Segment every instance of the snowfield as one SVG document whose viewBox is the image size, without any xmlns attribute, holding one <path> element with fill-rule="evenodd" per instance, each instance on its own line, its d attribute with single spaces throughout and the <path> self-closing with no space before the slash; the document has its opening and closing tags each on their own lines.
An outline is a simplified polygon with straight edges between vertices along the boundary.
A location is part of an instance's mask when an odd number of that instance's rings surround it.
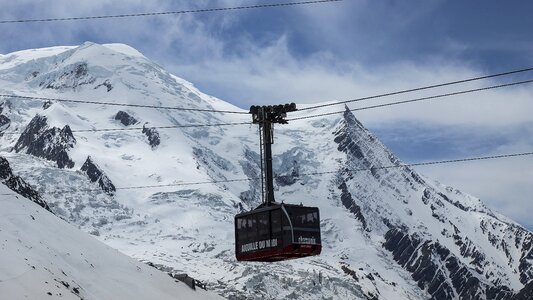
<svg viewBox="0 0 533 300">
<path fill-rule="evenodd" d="M 3 185 L 0 185 L 0 203 L 2 207 L 0 221 L 0 299 L 110 299 L 222 299 L 217 296 L 199 289 L 195 291 L 154 268 L 139 262 L 100 242 L 89 235 L 80 231 L 34 203 L 14 193 Z"/>
</svg>

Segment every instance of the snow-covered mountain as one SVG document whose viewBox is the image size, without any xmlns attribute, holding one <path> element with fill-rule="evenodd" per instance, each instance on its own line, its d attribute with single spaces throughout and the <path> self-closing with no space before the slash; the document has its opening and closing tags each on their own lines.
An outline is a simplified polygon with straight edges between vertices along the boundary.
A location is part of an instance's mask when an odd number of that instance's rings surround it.
<svg viewBox="0 0 533 300">
<path fill-rule="evenodd" d="M 193 290 L 184 284 L 157 270 L 122 254 L 61 220 L 46 210 L 25 198 L 14 193 L 4 185 L 0 184 L 0 201 L 2 208 L 0 223 L 0 299 L 9 299 L 151 299 L 223 299 L 200 289 Z"/>
<path fill-rule="evenodd" d="M 32 185 L 54 213 L 111 246 L 137 259 L 151 262 L 167 270 L 187 273 L 227 298 L 360 299 L 510 299 L 531 293 L 533 282 L 533 234 L 511 220 L 489 209 L 476 198 L 428 179 L 408 167 L 378 168 L 402 163 L 346 109 L 344 114 L 294 121 L 290 125 L 276 126 L 273 149 L 277 200 L 316 206 L 321 209 L 323 248 L 321 256 L 279 263 L 241 263 L 234 259 L 233 215 L 260 203 L 258 138 L 256 125 L 244 125 L 158 129 L 153 126 L 250 122 L 250 115 L 102 105 L 41 100 L 35 98 L 52 98 L 216 110 L 243 111 L 232 105 L 198 91 L 192 84 L 169 73 L 130 47 L 118 44 L 101 45 L 86 43 L 80 46 L 27 50 L 0 56 L 0 94 L 26 96 L 32 99 L 0 96 L 0 155 L 8 160 L 14 173 Z M 187 182 L 220 182 L 192 185 Z M 129 186 L 160 186 L 133 189 Z M 89 132 L 101 128 L 117 130 Z M 366 171 L 349 172 L 357 169 L 370 169 Z M 243 178 L 250 180 L 224 182 Z M 308 175 L 326 171 L 331 173 Z"/>
</svg>

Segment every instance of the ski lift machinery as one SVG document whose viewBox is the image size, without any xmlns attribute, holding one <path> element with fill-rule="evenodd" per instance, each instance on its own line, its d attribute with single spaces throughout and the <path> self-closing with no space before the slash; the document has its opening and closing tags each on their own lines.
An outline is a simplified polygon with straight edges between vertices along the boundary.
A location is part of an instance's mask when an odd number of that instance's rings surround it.
<svg viewBox="0 0 533 300">
<path fill-rule="evenodd" d="M 235 215 L 235 237 L 236 257 L 238 261 L 252 261 L 271 262 L 317 255 L 321 253 L 321 242 L 319 212 L 318 207 L 311 207 L 276 202 L 274 198 L 271 144 L 273 144 L 273 127 L 274 123 L 287 124 L 286 113 L 297 110 L 295 103 L 270 106 L 251 106 L 250 111 L 254 123 L 259 125 L 261 164 L 261 176 L 262 204 L 250 211 Z"/>
</svg>

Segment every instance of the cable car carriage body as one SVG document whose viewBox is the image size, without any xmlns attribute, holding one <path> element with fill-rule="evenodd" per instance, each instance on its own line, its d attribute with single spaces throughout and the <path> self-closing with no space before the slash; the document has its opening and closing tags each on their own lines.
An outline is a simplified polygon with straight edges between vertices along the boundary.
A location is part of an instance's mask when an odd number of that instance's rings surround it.
<svg viewBox="0 0 533 300">
<path fill-rule="evenodd" d="M 236 256 L 238 261 L 263 261 L 270 262 L 302 257 L 321 254 L 319 213 L 318 207 L 307 207 L 281 203 L 277 203 L 272 205 L 258 208 L 249 212 L 238 214 L 235 218 L 236 244 Z"/>
<path fill-rule="evenodd" d="M 278 203 L 274 201 L 272 167 L 271 145 L 273 141 L 272 123 L 287 123 L 283 118 L 286 116 L 285 112 L 296 110 L 295 104 L 281 106 L 266 106 L 260 107 L 252 106 L 250 112 L 253 116 L 253 122 L 260 125 L 262 183 L 263 203 L 255 209 L 250 211 L 241 213 L 235 216 L 235 245 L 236 257 L 238 261 L 254 261 L 271 262 L 317 255 L 321 253 L 320 217 L 318 208 L 292 204 Z"/>
</svg>

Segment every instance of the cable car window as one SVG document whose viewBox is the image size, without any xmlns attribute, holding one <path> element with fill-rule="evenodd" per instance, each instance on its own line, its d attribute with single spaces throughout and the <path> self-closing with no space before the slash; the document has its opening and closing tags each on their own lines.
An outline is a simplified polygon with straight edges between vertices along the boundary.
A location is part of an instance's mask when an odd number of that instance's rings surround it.
<svg viewBox="0 0 533 300">
<path fill-rule="evenodd" d="M 318 225 L 318 214 L 316 211 L 312 211 L 301 209 L 295 209 L 292 214 L 291 218 L 293 222 L 293 226 L 296 227 L 317 227 Z"/>
<path fill-rule="evenodd" d="M 257 238 L 257 221 L 255 216 L 253 215 L 249 215 L 251 216 L 247 216 L 247 225 L 248 225 L 246 230 L 247 234 L 247 240 L 248 242 L 255 241 Z"/>
<path fill-rule="evenodd" d="M 306 219 L 307 225 L 312 226 L 316 226 L 318 222 L 318 213 L 316 212 L 308 212 L 306 216 Z"/>
<path fill-rule="evenodd" d="M 258 226 L 258 240 L 264 240 L 269 239 L 270 235 L 269 220 L 269 216 L 268 211 L 257 214 Z"/>
<path fill-rule="evenodd" d="M 246 228 L 246 218 L 240 218 L 238 219 L 237 220 L 237 227 L 238 241 L 241 242 L 245 241 L 247 239 Z"/>
<path fill-rule="evenodd" d="M 281 231 L 281 209 L 271 210 L 271 225 L 272 235 L 275 236 Z"/>
<path fill-rule="evenodd" d="M 302 211 L 301 211 L 298 209 L 293 209 L 292 213 L 291 214 L 291 218 L 293 225 L 293 227 L 301 227 L 304 225 L 305 215 L 304 213 L 302 217 Z"/>
</svg>

